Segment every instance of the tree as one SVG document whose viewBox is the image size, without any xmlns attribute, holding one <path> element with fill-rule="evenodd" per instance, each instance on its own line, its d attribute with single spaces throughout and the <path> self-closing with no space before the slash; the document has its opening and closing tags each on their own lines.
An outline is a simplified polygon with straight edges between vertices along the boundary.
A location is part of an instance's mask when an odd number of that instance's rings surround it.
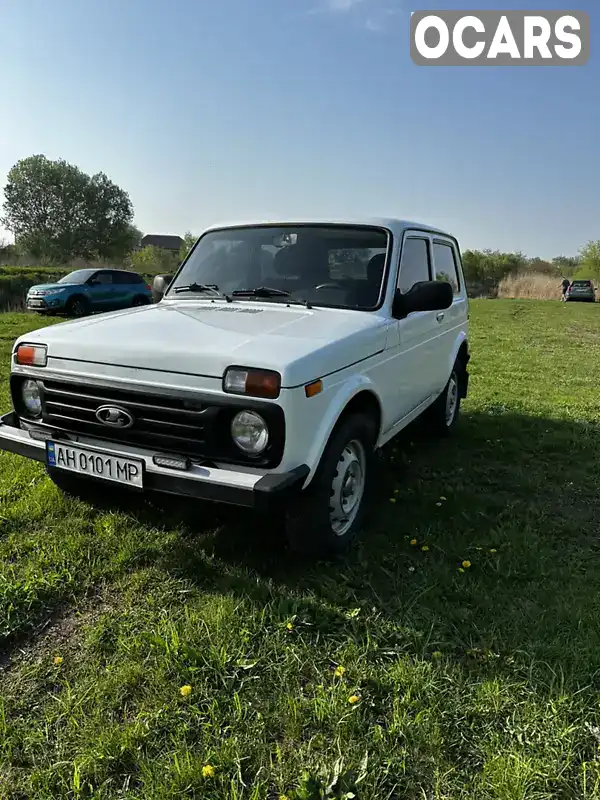
<svg viewBox="0 0 600 800">
<path fill-rule="evenodd" d="M 131 252 L 128 259 L 132 267 L 138 271 L 144 273 L 167 273 L 174 272 L 179 263 L 178 255 L 154 246 L 148 246 L 139 250 Z"/>
<path fill-rule="evenodd" d="M 580 264 L 580 258 L 577 256 L 565 256 L 561 255 L 553 258 L 552 263 L 556 268 L 557 272 L 559 272 L 563 275 L 569 277 L 577 270 Z"/>
<path fill-rule="evenodd" d="M 10 170 L 4 191 L 5 199 L 3 207 L 4 215 L 0 221 L 14 236 L 20 248 L 39 258 L 46 258 L 59 263 L 65 263 L 76 257 L 87 259 L 122 259 L 134 244 L 133 208 L 128 194 L 102 173 L 91 176 L 62 159 L 51 161 L 43 155 L 35 155 L 18 161 Z"/>
<path fill-rule="evenodd" d="M 180 249 L 179 254 L 179 261 L 181 262 L 185 258 L 192 248 L 197 240 L 198 237 L 194 235 L 188 230 L 183 237 L 184 242 Z"/>
<path fill-rule="evenodd" d="M 580 265 L 573 277 L 578 278 L 600 280 L 600 240 L 590 241 L 580 249 Z"/>
</svg>

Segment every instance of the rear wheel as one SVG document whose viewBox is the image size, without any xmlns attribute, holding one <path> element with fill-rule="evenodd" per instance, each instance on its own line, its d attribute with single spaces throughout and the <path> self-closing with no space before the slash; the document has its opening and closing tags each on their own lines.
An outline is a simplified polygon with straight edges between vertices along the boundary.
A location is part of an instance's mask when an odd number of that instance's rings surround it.
<svg viewBox="0 0 600 800">
<path fill-rule="evenodd" d="M 75 296 L 69 300 L 66 306 L 66 310 L 69 315 L 75 317 L 84 317 L 89 311 L 89 304 L 86 298 L 79 296 Z"/>
<path fill-rule="evenodd" d="M 465 367 L 461 360 L 457 360 L 454 366 L 447 384 L 443 392 L 425 412 L 424 417 L 428 430 L 435 435 L 445 437 L 450 435 L 456 426 L 459 417 L 462 391 L 461 390 Z"/>
<path fill-rule="evenodd" d="M 324 555 L 344 552 L 356 537 L 363 524 L 371 490 L 374 467 L 374 446 L 377 434 L 374 420 L 366 414 L 353 414 L 342 419 L 330 438 L 314 477 L 306 491 L 297 498 L 286 514 L 286 537 L 289 545 L 294 552 L 310 555 Z"/>
</svg>

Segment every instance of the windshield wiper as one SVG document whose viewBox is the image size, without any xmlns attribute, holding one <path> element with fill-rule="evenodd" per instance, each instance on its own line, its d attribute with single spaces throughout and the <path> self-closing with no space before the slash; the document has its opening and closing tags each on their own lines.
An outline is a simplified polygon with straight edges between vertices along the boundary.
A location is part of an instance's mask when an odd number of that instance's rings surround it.
<svg viewBox="0 0 600 800">
<path fill-rule="evenodd" d="M 264 298 L 281 296 L 282 297 L 287 297 L 291 294 L 288 291 L 264 286 L 260 286 L 259 288 L 236 290 L 232 292 L 232 297 L 264 297 Z"/>
<path fill-rule="evenodd" d="M 175 293 L 192 292 L 211 292 L 217 296 L 225 299 L 229 302 L 231 302 L 231 298 L 227 295 L 221 292 L 216 284 L 209 285 L 194 282 L 188 285 L 177 287 L 174 289 Z"/>
</svg>

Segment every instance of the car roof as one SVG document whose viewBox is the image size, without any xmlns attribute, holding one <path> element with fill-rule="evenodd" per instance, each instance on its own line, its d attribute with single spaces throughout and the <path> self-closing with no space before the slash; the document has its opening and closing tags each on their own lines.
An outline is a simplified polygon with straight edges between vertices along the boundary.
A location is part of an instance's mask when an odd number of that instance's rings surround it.
<svg viewBox="0 0 600 800">
<path fill-rule="evenodd" d="M 343 225 L 377 227 L 389 229 L 395 235 L 401 235 L 405 229 L 414 229 L 456 238 L 453 235 L 441 229 L 425 223 L 389 217 L 356 217 L 342 218 L 320 217 L 289 217 L 276 219 L 257 219 L 229 221 L 209 226 L 204 232 L 225 228 L 263 226 L 300 225 L 314 224 L 319 225 Z"/>
</svg>

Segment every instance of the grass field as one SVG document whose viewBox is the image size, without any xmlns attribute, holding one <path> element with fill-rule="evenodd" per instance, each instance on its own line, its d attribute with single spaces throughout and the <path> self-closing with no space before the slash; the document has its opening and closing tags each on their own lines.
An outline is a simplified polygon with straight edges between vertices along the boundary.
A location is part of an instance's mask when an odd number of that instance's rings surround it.
<svg viewBox="0 0 600 800">
<path fill-rule="evenodd" d="M 576 800 L 600 797 L 600 307 L 552 302 L 485 300 L 472 302 L 471 392 L 455 439 L 436 445 L 416 431 L 387 449 L 381 502 L 359 546 L 342 563 L 297 564 L 253 517 L 217 507 L 164 505 L 113 511 L 63 499 L 39 466 L 6 454 L 0 456 L 0 797 L 10 800 L 71 798 L 130 799 L 207 798 L 218 799 L 335 798 L 435 800 Z M 37 323 L 24 315 L 3 315 L 0 331 L 3 409 L 8 409 L 8 357 L 13 338 Z"/>
</svg>

